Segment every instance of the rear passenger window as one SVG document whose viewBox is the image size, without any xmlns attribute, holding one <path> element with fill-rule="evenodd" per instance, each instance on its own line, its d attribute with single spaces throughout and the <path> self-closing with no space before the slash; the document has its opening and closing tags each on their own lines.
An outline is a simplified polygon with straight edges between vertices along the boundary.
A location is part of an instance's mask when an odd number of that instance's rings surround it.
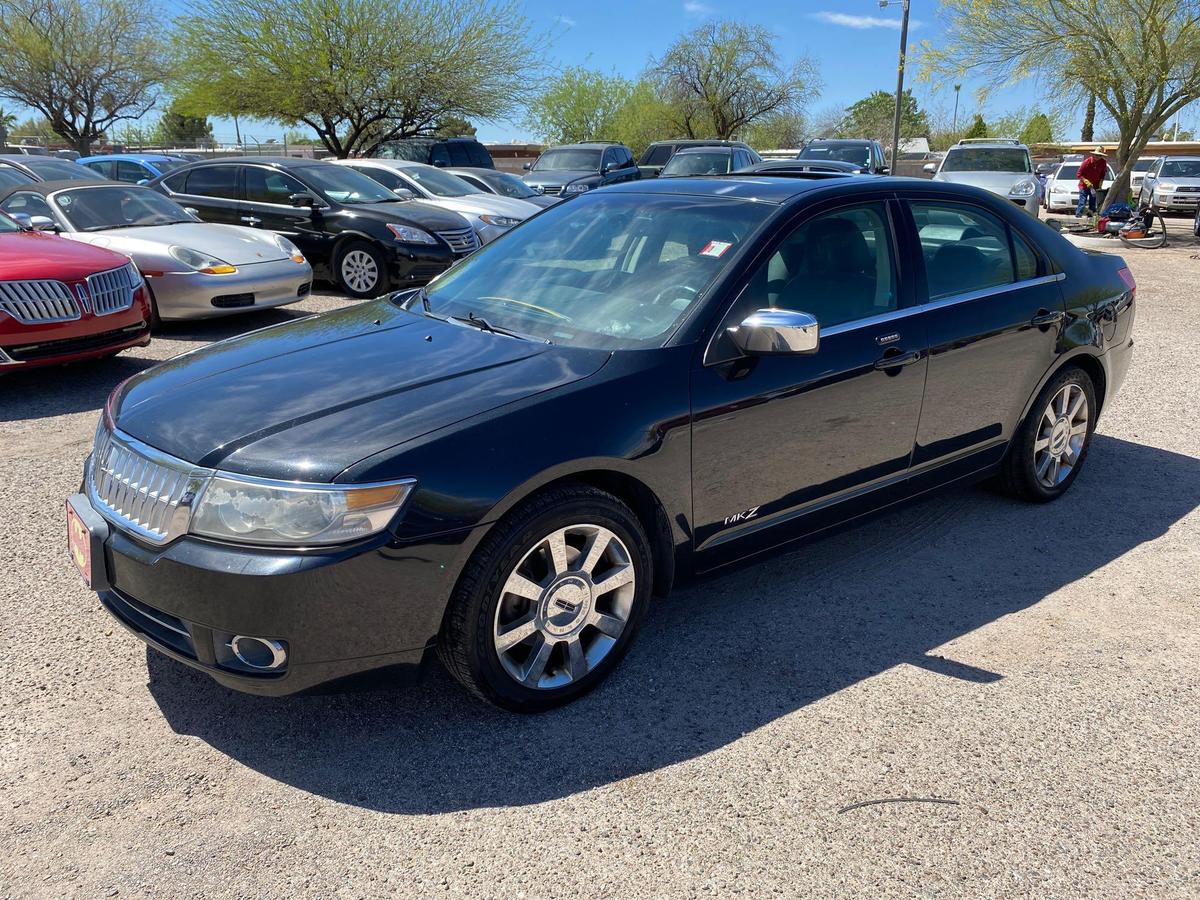
<svg viewBox="0 0 1200 900">
<path fill-rule="evenodd" d="M 490 168 L 494 165 L 489 153 L 483 145 L 479 143 L 472 143 L 467 145 L 468 155 L 472 167 Z"/>
<path fill-rule="evenodd" d="M 451 165 L 451 157 L 446 144 L 440 142 L 433 145 L 430 149 L 428 162 L 433 165 L 445 167 Z M 452 163 L 455 165 L 466 165 L 466 163 Z"/>
<path fill-rule="evenodd" d="M 183 193 L 188 173 L 184 171 L 169 176 L 163 180 L 162 184 L 166 186 L 172 193 Z"/>
<path fill-rule="evenodd" d="M 929 299 L 933 300 L 1013 283 L 1016 279 L 1013 257 L 1010 249 L 1007 226 L 997 218 L 978 208 L 962 204 L 914 201 L 910 203 L 925 264 Z"/>
<path fill-rule="evenodd" d="M 233 199 L 237 199 L 236 176 L 238 169 L 234 166 L 217 165 L 198 168 L 189 172 L 187 180 L 185 193 L 194 195 Z"/>
<path fill-rule="evenodd" d="M 1015 231 L 1011 231 L 1017 280 L 1021 281 L 1036 278 L 1039 273 L 1038 257 L 1023 237 Z"/>
<path fill-rule="evenodd" d="M 470 166 L 471 161 L 467 151 L 467 147 L 461 142 L 448 142 L 447 145 L 451 166 L 463 167 Z"/>
</svg>

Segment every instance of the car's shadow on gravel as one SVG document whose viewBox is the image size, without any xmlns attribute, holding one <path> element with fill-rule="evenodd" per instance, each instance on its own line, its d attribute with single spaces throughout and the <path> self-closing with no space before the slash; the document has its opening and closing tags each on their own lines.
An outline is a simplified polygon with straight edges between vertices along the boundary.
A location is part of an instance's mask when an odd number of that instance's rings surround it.
<svg viewBox="0 0 1200 900">
<path fill-rule="evenodd" d="M 1045 506 L 1016 503 L 977 488 L 955 490 L 883 515 L 865 524 L 688 588 L 654 606 L 630 655 L 608 683 L 570 707 L 539 716 L 515 716 L 471 702 L 438 667 L 415 687 L 399 688 L 382 680 L 353 692 L 266 699 L 237 694 L 148 650 L 149 688 L 173 730 L 194 735 L 247 766 L 308 792 L 388 812 L 425 813 L 542 802 L 657 769 L 716 750 L 763 725 L 899 664 L 923 667 L 931 678 L 964 678 L 986 685 L 1006 676 L 937 649 L 953 639 L 1035 604 L 1065 585 L 1093 576 L 1097 592 L 1110 589 L 1100 569 L 1164 532 L 1200 504 L 1200 460 L 1118 439 L 1097 436 L 1087 468 L 1065 499 Z"/>
</svg>

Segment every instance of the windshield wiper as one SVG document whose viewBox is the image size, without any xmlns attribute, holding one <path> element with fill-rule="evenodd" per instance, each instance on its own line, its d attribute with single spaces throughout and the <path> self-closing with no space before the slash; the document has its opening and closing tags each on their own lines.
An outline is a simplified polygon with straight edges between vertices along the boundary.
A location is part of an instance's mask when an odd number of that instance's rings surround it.
<svg viewBox="0 0 1200 900">
<path fill-rule="evenodd" d="M 482 331 L 523 340 L 535 340 L 532 337 L 500 326 L 493 325 L 473 312 L 469 312 L 467 317 L 455 316 L 448 317 L 450 320 L 474 327 Z"/>
</svg>

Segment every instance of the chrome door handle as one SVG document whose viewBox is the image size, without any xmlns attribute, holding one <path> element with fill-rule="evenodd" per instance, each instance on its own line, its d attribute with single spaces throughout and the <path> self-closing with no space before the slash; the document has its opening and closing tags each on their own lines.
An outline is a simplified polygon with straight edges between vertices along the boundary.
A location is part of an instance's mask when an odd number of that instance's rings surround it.
<svg viewBox="0 0 1200 900">
<path fill-rule="evenodd" d="M 1040 328 L 1045 329 L 1061 321 L 1065 315 L 1061 310 L 1057 311 L 1050 311 L 1043 308 L 1031 319 L 1031 325 Z"/>
<path fill-rule="evenodd" d="M 882 357 L 875 361 L 874 368 L 878 370 L 893 370 L 919 362 L 922 358 L 922 353 L 918 351 L 902 352 L 896 348 L 892 348 Z"/>
<path fill-rule="evenodd" d="M 253 216 L 242 216 L 241 221 L 251 226 L 255 226 L 261 224 L 261 219 L 257 217 Z"/>
</svg>

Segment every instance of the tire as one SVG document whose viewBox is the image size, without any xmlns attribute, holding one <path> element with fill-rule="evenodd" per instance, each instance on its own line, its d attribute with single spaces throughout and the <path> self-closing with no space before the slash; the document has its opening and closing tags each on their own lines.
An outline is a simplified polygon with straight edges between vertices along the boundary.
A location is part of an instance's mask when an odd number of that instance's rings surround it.
<svg viewBox="0 0 1200 900">
<path fill-rule="evenodd" d="M 390 282 L 390 278 L 386 261 L 382 253 L 369 242 L 361 240 L 352 240 L 341 247 L 337 254 L 335 266 L 335 278 L 344 292 L 358 299 L 371 299 L 387 291 Z"/>
<path fill-rule="evenodd" d="M 1012 496 L 1032 502 L 1047 502 L 1057 499 L 1070 488 L 1083 466 L 1094 433 L 1097 411 L 1095 390 L 1090 376 L 1080 368 L 1070 366 L 1054 376 L 1039 394 L 1026 417 L 1018 428 L 1001 467 L 998 481 L 1002 490 Z M 1061 398 L 1067 396 L 1067 415 L 1062 415 Z M 1082 407 L 1075 407 L 1079 397 L 1083 398 Z M 1054 450 L 1061 447 L 1056 464 Z"/>
<path fill-rule="evenodd" d="M 570 484 L 552 488 L 530 499 L 500 521 L 485 538 L 465 566 L 449 602 L 438 643 L 438 653 L 446 668 L 475 697 L 508 710 L 526 713 L 545 711 L 571 701 L 593 689 L 615 668 L 626 653 L 649 604 L 653 565 L 645 531 L 632 511 L 615 496 L 591 486 Z M 551 560 L 550 541 L 563 534 L 557 566 Z M 617 587 L 599 594 L 593 591 L 593 572 L 600 584 L 621 582 Z M 589 571 L 587 557 L 593 542 L 604 545 Z"/>
</svg>

